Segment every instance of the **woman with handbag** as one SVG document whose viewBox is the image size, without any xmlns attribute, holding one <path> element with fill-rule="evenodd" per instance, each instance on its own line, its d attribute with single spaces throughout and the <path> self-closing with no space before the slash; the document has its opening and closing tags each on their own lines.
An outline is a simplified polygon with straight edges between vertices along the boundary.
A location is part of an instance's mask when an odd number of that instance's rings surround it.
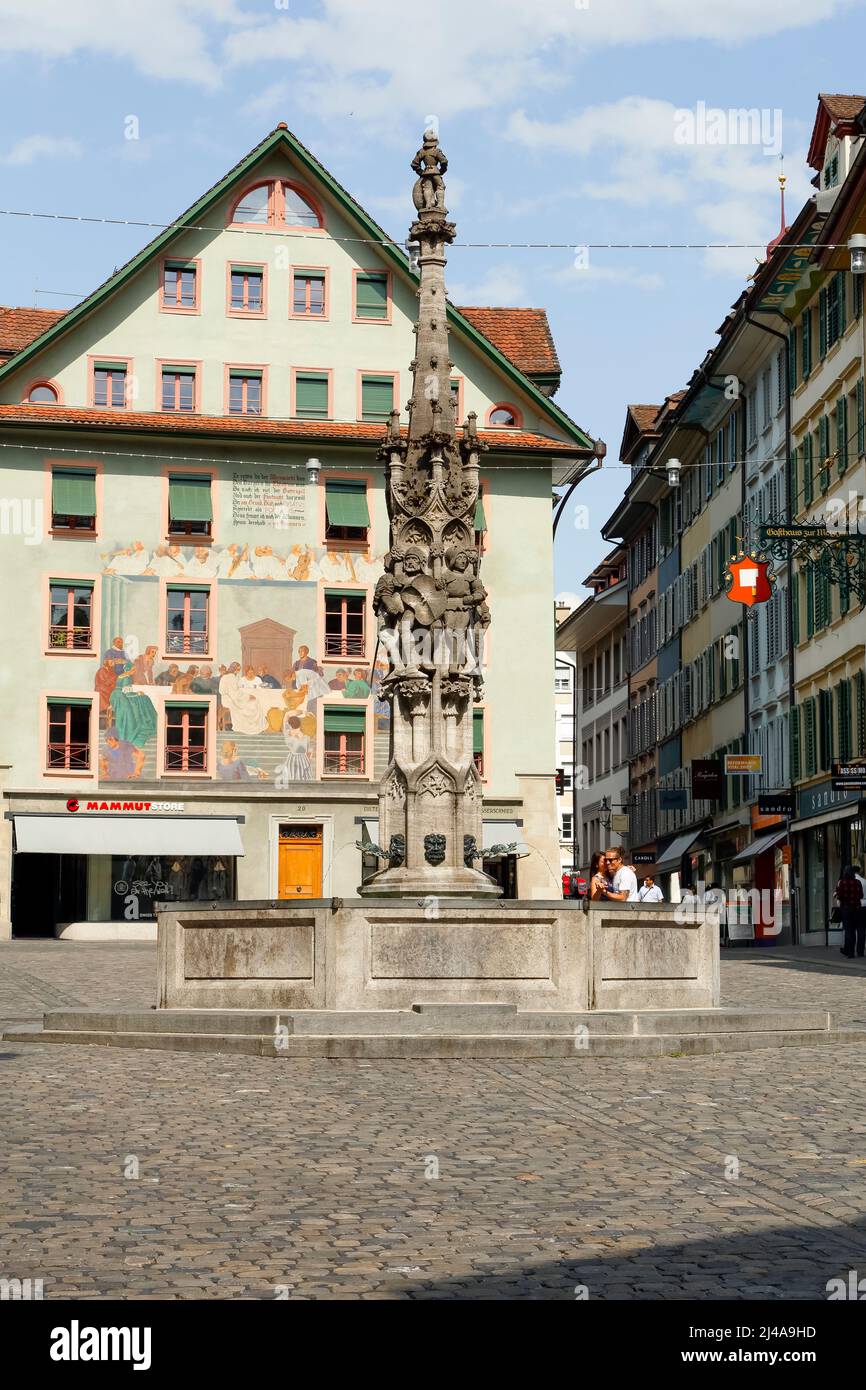
<svg viewBox="0 0 866 1390">
<path fill-rule="evenodd" d="M 864 930 L 860 925 L 863 890 L 852 866 L 846 865 L 834 891 L 834 896 L 838 907 L 838 920 L 834 910 L 831 920 L 835 919 L 840 921 L 844 931 L 844 942 L 840 952 L 846 957 L 854 958 L 856 945 L 858 955 L 863 955 L 864 941 Z"/>
</svg>

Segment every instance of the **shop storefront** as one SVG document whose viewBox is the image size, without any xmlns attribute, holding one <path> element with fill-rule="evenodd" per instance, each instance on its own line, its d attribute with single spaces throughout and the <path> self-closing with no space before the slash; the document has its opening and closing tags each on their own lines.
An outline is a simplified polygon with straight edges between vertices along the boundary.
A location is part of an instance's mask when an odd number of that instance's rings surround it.
<svg viewBox="0 0 866 1390">
<path fill-rule="evenodd" d="M 861 791 L 834 791 L 831 778 L 813 787 L 800 791 L 798 798 L 798 817 L 791 825 L 795 848 L 794 854 L 797 933 L 798 944 L 819 946 L 841 944 L 842 928 L 830 921 L 835 887 L 846 864 L 863 864 L 866 859 L 866 815 Z"/>
</svg>

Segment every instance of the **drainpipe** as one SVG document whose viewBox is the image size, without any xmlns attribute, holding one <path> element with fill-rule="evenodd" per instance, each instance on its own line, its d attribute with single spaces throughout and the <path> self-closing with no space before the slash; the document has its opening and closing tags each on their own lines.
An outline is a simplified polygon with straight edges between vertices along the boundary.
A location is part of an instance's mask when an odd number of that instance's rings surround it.
<svg viewBox="0 0 866 1390">
<path fill-rule="evenodd" d="M 788 525 L 793 524 L 796 509 L 791 464 L 791 441 L 792 427 L 790 355 L 791 351 L 790 336 L 791 322 L 781 310 L 771 307 L 759 311 L 764 314 L 773 314 L 783 319 L 790 331 L 786 334 L 771 328 L 755 319 L 750 311 L 746 311 L 745 318 L 752 326 L 780 340 L 784 345 L 786 382 L 785 387 L 785 458 Z M 795 652 L 793 622 L 793 585 L 795 581 L 792 540 L 788 539 L 786 546 L 786 569 L 788 584 L 788 597 L 786 621 L 789 660 L 788 687 L 789 709 L 789 737 L 788 741 L 789 789 L 794 807 L 795 786 L 791 756 L 791 725 L 795 712 Z M 792 941 L 798 940 L 797 904 L 796 895 L 792 893 Z"/>
</svg>

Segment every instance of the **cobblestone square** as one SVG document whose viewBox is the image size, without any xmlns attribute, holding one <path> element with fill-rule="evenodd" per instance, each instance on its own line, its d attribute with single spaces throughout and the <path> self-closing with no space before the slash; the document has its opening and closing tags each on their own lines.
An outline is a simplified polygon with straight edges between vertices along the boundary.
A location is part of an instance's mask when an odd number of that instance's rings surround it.
<svg viewBox="0 0 866 1390">
<path fill-rule="evenodd" d="M 824 1298 L 827 1280 L 866 1266 L 863 1235 L 866 1212 L 865 1045 L 770 1050 L 703 1058 L 502 1062 L 281 1062 L 250 1057 L 3 1043 L 0 1108 L 3 1275 L 43 1279 L 45 1298 L 555 1299 Z M 147 1006 L 153 1000 L 154 948 L 16 942 L 0 946 L 0 1013 L 4 1022 L 38 1018 L 43 1008 L 83 1005 Z M 866 973 L 817 958 L 815 964 L 731 951 L 723 963 L 723 1004 L 828 1007 L 845 1023 L 866 1018 Z"/>
</svg>

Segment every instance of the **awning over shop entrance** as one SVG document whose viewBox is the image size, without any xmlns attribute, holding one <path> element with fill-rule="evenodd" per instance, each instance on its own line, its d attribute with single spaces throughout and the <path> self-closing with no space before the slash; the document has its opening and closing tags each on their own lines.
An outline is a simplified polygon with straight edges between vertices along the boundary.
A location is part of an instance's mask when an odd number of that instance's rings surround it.
<svg viewBox="0 0 866 1390">
<path fill-rule="evenodd" d="M 770 833 L 756 839 L 739 852 L 729 861 L 733 864 L 742 863 L 754 858 L 788 838 L 788 829 L 781 829 Z"/>
<path fill-rule="evenodd" d="M 662 851 L 656 862 L 655 868 L 657 873 L 680 872 L 682 857 L 700 836 L 704 832 L 699 828 L 676 838 Z"/>
<path fill-rule="evenodd" d="M 244 856 L 244 850 L 237 819 L 233 817 L 114 816 L 94 814 L 81 816 L 70 813 L 65 815 L 14 814 L 16 850 L 23 853 L 113 855 Z"/>
</svg>

